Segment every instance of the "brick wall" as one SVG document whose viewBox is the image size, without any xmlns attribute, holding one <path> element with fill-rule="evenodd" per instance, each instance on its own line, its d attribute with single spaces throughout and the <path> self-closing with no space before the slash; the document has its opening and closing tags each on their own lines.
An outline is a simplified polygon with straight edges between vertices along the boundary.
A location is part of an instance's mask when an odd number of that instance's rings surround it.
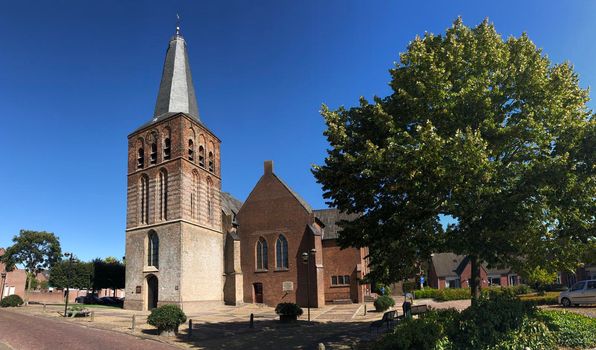
<svg viewBox="0 0 596 350">
<path fill-rule="evenodd" d="M 325 301 L 330 302 L 341 299 L 349 299 L 356 303 L 362 302 L 366 286 L 359 284 L 358 279 L 363 277 L 362 269 L 365 265 L 361 249 L 355 248 L 340 249 L 335 240 L 325 240 L 322 242 L 323 250 L 325 293 Z M 350 276 L 350 284 L 346 286 L 332 286 L 332 276 L 343 276 L 345 275 Z"/>
</svg>

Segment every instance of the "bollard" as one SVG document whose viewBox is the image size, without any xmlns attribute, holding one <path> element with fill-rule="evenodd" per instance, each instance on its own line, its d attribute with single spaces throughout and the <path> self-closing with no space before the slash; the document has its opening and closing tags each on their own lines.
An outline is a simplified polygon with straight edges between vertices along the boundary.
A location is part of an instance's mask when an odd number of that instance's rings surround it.
<svg viewBox="0 0 596 350">
<path fill-rule="evenodd" d="M 94 317 L 95 313 L 93 310 L 91 313 L 91 322 L 94 322 Z"/>
<path fill-rule="evenodd" d="M 46 310 L 46 305 L 44 302 L 43 307 L 43 311 L 45 314 Z"/>
<path fill-rule="evenodd" d="M 135 331 L 136 315 L 135 316 L 133 313 L 132 320 L 132 327 L 131 327 L 133 334 Z"/>
<path fill-rule="evenodd" d="M 364 305 L 364 316 L 368 315 L 367 314 L 367 307 L 365 303 Z"/>
<path fill-rule="evenodd" d="M 249 328 L 254 328 L 254 315 L 252 312 L 250 315 L 250 319 Z"/>
<path fill-rule="evenodd" d="M 188 334 L 189 338 L 192 337 L 192 333 L 193 329 L 192 319 L 189 319 L 189 325 Z"/>
</svg>

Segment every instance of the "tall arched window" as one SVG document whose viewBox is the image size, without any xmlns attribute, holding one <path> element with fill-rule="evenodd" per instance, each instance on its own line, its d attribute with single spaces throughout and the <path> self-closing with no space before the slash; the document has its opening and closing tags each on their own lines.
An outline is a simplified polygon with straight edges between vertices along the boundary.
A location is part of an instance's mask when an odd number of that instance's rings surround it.
<svg viewBox="0 0 596 350">
<path fill-rule="evenodd" d="M 199 196 L 199 190 L 200 182 L 199 175 L 197 171 L 193 171 L 192 176 L 191 200 L 191 217 L 196 220 L 199 218 L 199 206 L 198 204 L 200 203 Z"/>
<path fill-rule="evenodd" d="M 164 139 L 163 152 L 163 159 L 165 160 L 169 160 L 171 156 L 171 141 L 169 137 L 168 137 Z"/>
<path fill-rule="evenodd" d="M 287 269 L 289 265 L 288 262 L 288 243 L 286 238 L 282 235 L 280 235 L 277 240 L 276 243 L 276 268 L 279 269 Z"/>
<path fill-rule="evenodd" d="M 214 157 L 213 152 L 209 152 L 208 158 L 209 157 L 208 163 L 208 167 L 209 171 L 213 172 L 214 170 Z"/>
<path fill-rule="evenodd" d="M 261 236 L 257 242 L 256 249 L 256 266 L 257 270 L 267 270 L 268 268 L 267 245 L 267 244 L 266 240 L 262 237 Z"/>
<path fill-rule="evenodd" d="M 207 191 L 206 195 L 207 199 L 207 203 L 208 219 L 211 224 L 213 221 L 213 192 L 212 188 L 213 186 L 211 178 L 207 178 Z"/>
<path fill-rule="evenodd" d="M 150 231 L 148 236 L 147 257 L 148 257 L 147 262 L 148 266 L 152 266 L 158 268 L 159 266 L 159 239 L 155 231 Z"/>
<path fill-rule="evenodd" d="M 168 175 L 166 170 L 162 169 L 159 174 L 158 184 L 159 196 L 159 220 L 167 220 L 168 198 Z"/>
<path fill-rule="evenodd" d="M 192 139 L 189 139 L 188 144 L 188 159 L 192 161 L 194 160 L 194 143 Z"/>
<path fill-rule="evenodd" d="M 199 164 L 201 167 L 205 167 L 205 149 L 203 145 L 200 145 L 199 148 Z"/>
<path fill-rule="evenodd" d="M 152 164 L 156 164 L 157 160 L 157 144 L 156 142 L 152 142 L 151 145 L 150 162 Z"/>
<path fill-rule="evenodd" d="M 139 169 L 144 167 L 144 148 L 142 147 L 140 147 L 137 152 L 137 168 L 139 168 Z"/>
<path fill-rule="evenodd" d="M 148 205 L 149 199 L 149 179 L 147 175 L 142 175 L 140 180 L 139 191 L 139 214 L 140 220 L 139 220 L 141 224 L 148 224 L 149 203 Z"/>
</svg>

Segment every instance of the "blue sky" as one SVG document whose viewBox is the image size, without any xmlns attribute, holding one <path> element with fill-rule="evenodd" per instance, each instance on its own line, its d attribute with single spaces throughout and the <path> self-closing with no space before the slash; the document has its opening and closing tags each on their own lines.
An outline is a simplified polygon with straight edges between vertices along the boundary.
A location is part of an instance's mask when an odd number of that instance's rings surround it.
<svg viewBox="0 0 596 350">
<path fill-rule="evenodd" d="M 309 171 L 312 164 L 321 164 L 325 156 L 324 123 L 318 112 L 322 102 L 332 107 L 356 105 L 359 96 L 388 95 L 389 70 L 415 34 L 443 32 L 459 14 L 467 25 L 475 25 L 488 16 L 503 36 L 525 33 L 555 62 L 572 61 L 584 87 L 596 85 L 595 1 L 455 1 L 355 1 L 344 0 L 308 1 L 119 1 L 20 1 L 3 2 L 0 12 L 0 148 L 3 158 L 0 174 L 0 246 L 7 246 L 21 228 L 56 232 L 64 250 L 74 252 L 80 259 L 124 255 L 127 135 L 152 116 L 167 42 L 174 30 L 176 12 L 182 15 L 182 31 L 187 41 L 201 118 L 222 141 L 222 167 L 223 189 L 244 200 L 262 173 L 263 160 L 274 159 L 275 171 L 315 208 L 325 207 L 320 188 Z"/>
</svg>

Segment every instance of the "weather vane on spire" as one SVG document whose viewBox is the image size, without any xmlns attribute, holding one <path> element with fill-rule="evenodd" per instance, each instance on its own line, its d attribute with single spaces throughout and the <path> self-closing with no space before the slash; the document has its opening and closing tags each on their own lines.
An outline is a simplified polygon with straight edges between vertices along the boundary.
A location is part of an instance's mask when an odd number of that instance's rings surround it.
<svg viewBox="0 0 596 350">
<path fill-rule="evenodd" d="M 177 19 L 176 24 L 176 35 L 180 35 L 180 17 L 178 13 L 176 15 Z"/>
</svg>

